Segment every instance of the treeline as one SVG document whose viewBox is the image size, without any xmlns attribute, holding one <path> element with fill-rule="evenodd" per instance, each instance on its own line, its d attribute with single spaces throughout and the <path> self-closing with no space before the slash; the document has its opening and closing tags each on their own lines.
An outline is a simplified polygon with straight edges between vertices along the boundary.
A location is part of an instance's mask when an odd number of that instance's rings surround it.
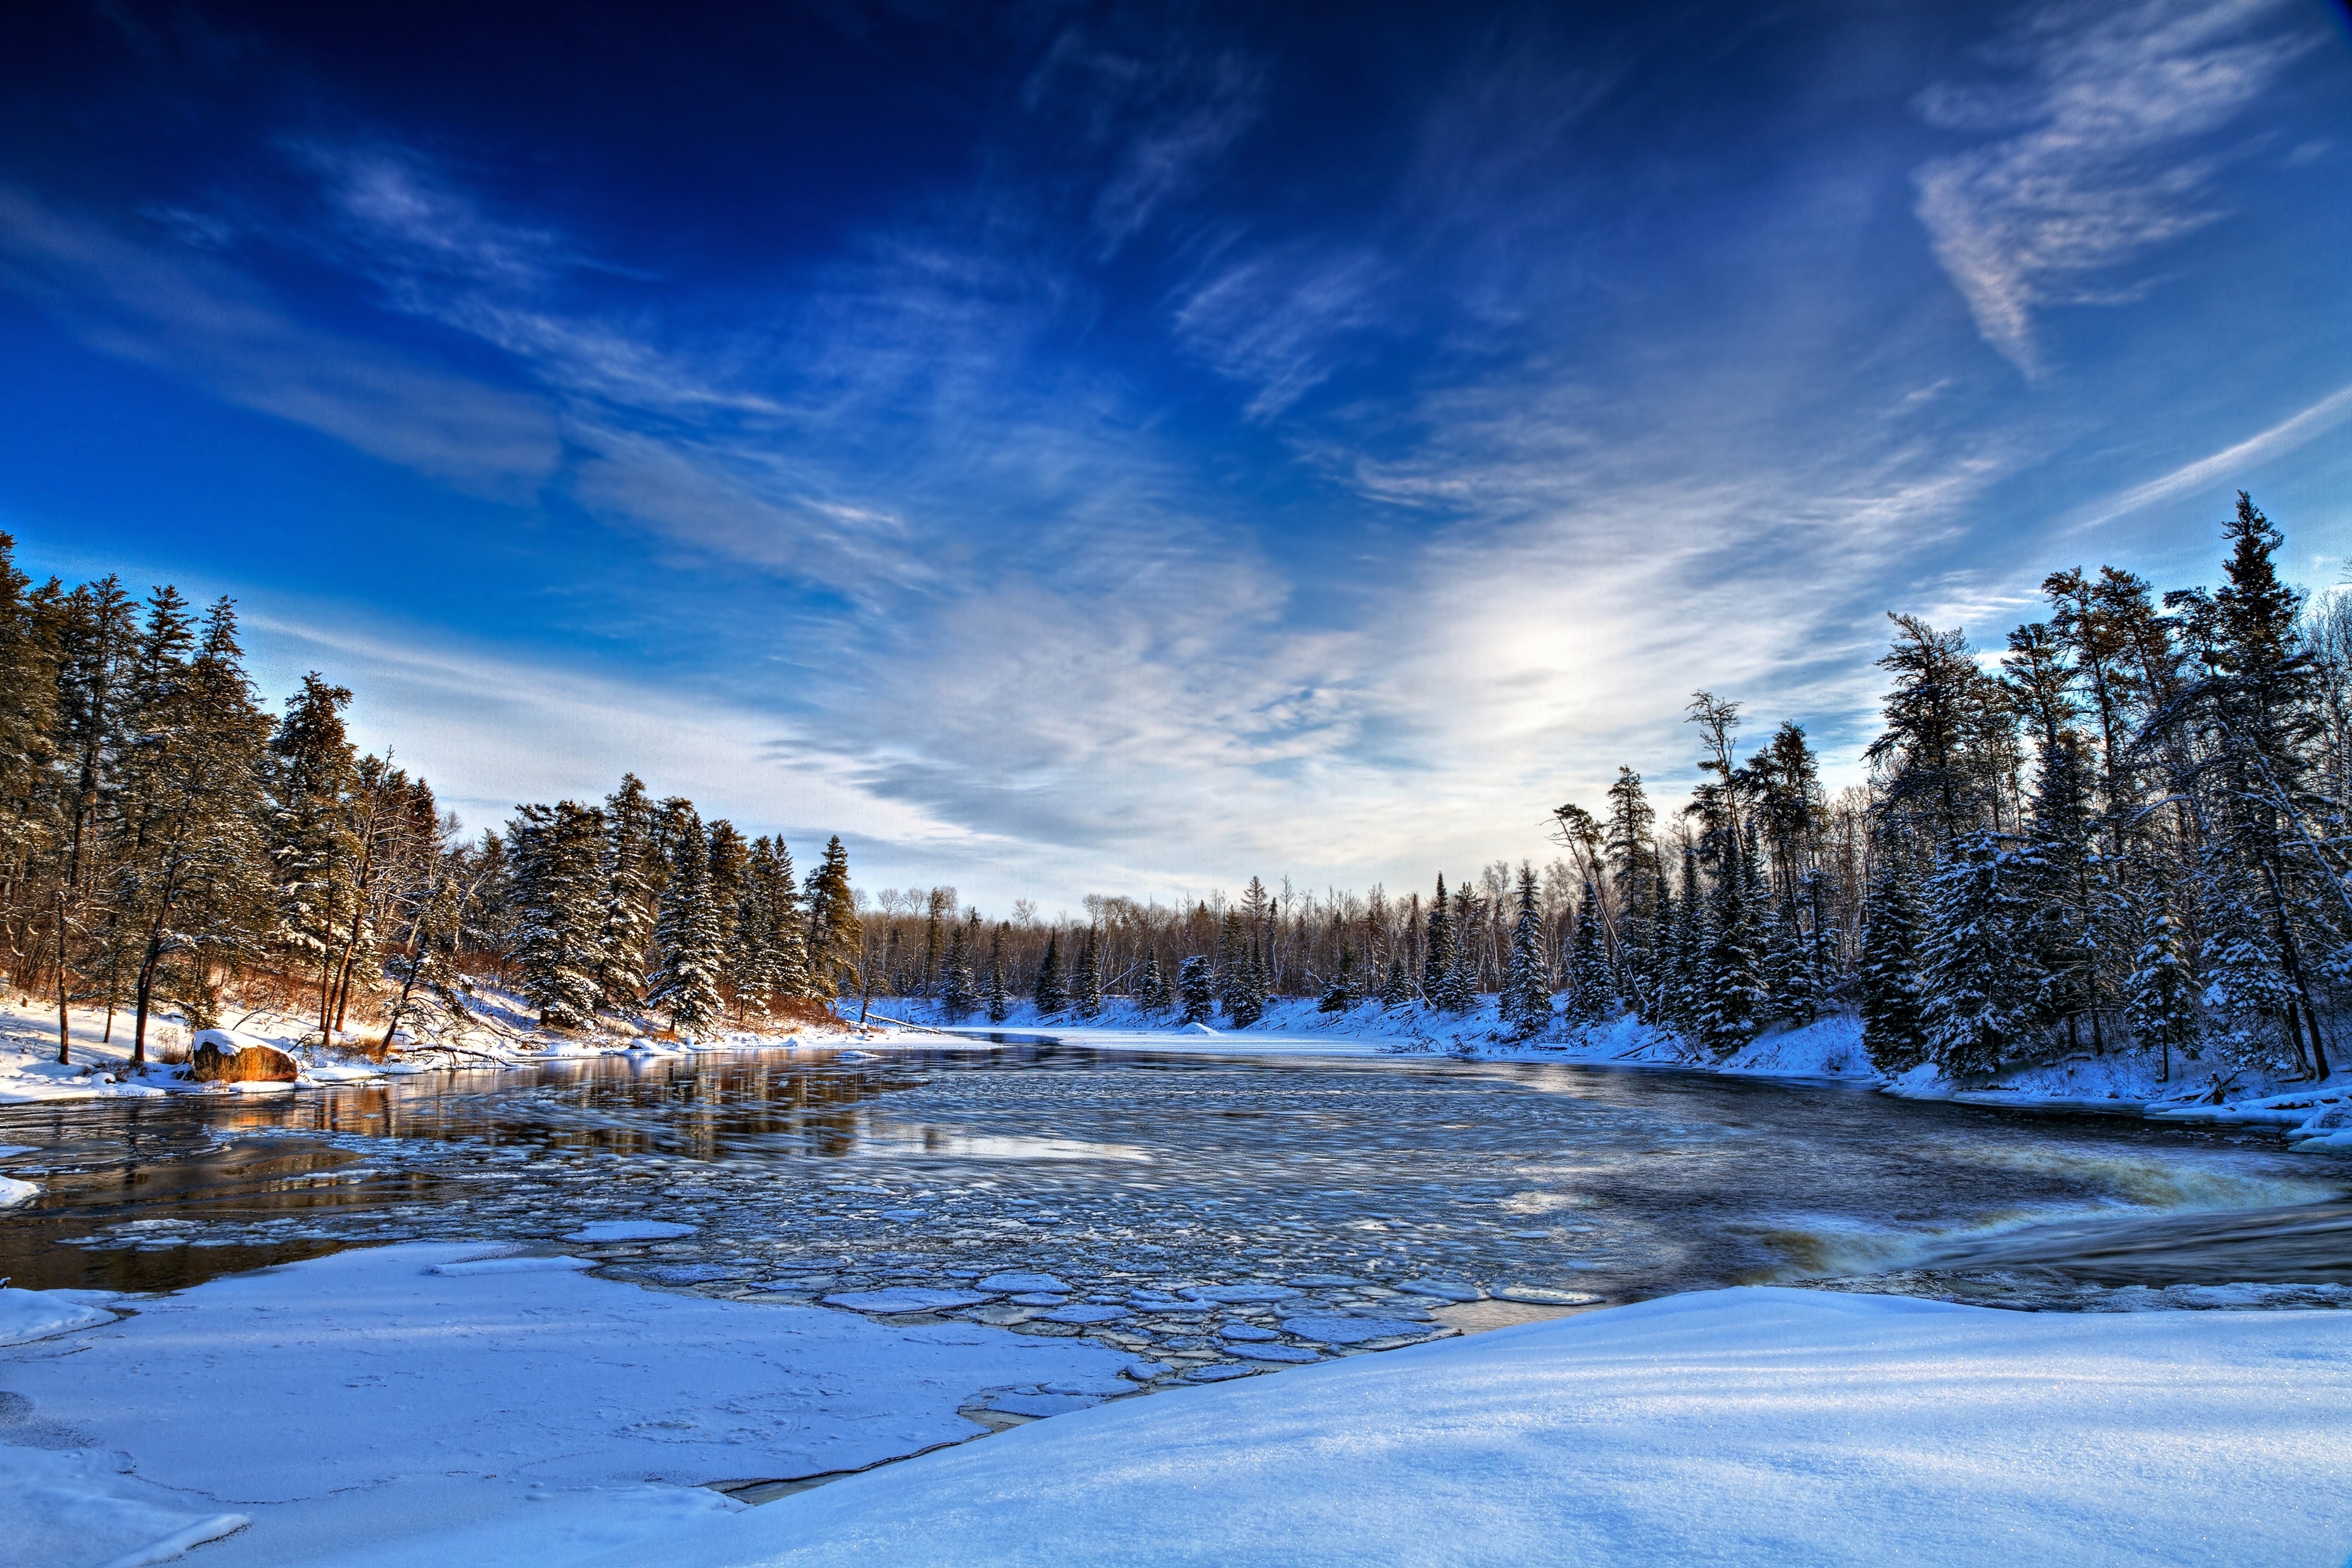
<svg viewBox="0 0 2352 1568">
<path fill-rule="evenodd" d="M 1662 822 L 1637 772 L 1624 767 L 1602 801 L 1554 812 L 1564 856 L 1544 867 L 1496 865 L 1433 896 L 1272 891 L 1254 879 L 1242 897 L 1173 907 L 1089 897 L 1084 920 L 985 921 L 947 889 L 882 894 L 868 918 L 868 963 L 887 990 L 937 998 L 950 1015 L 1002 1016 L 1013 997 L 1083 1017 L 1118 995 L 1175 1017 L 1255 1023 L 1271 996 L 1466 1013 L 1493 995 L 1503 1021 L 1523 1036 L 1633 1016 L 1720 1057 L 1833 1005 L 1859 1012 L 1874 1062 L 1892 1073 L 1927 1062 L 1968 1078 L 2058 1050 L 2137 1048 L 2221 1059 L 2229 1068 L 2327 1075 L 2331 1028 L 2352 981 L 2352 605 L 2337 595 L 2312 607 L 2276 574 L 2280 534 L 2243 494 L 2225 533 L 2224 585 L 2163 593 L 2120 568 L 2054 573 L 2042 584 L 2048 615 L 2014 629 L 1996 659 L 1981 658 L 1960 634 L 1895 615 L 1883 731 L 1868 747 L 1869 784 L 1831 794 L 1803 728 L 1785 722 L 1755 752 L 1742 752 L 1739 705 L 1700 691 L 1689 706 L 1701 779 L 1683 810 Z"/>
<path fill-rule="evenodd" d="M 14 563 L 14 541 L 0 533 L 0 949 L 12 984 L 58 1006 L 60 1060 L 68 1058 L 72 1003 L 104 1006 L 108 1036 L 127 1009 L 133 1062 L 144 1064 L 151 1017 L 169 1008 L 199 1028 L 219 1025 L 231 998 L 315 1018 L 320 1039 L 342 1040 L 364 1019 L 372 1043 L 387 1045 L 411 1008 L 432 1004 L 463 1011 L 470 976 L 509 981 L 556 1027 L 649 1014 L 689 1033 L 719 1021 L 803 1014 L 858 981 L 859 927 L 845 851 L 835 837 L 803 885 L 781 839 L 748 839 L 725 819 L 704 824 L 688 800 L 653 801 L 634 775 L 601 805 L 524 805 L 504 828 L 464 843 L 425 781 L 352 745 L 342 719 L 352 694 L 312 672 L 273 718 L 249 681 L 230 600 L 199 613 L 168 584 L 135 602 L 117 579 L 34 586 Z"/>
</svg>

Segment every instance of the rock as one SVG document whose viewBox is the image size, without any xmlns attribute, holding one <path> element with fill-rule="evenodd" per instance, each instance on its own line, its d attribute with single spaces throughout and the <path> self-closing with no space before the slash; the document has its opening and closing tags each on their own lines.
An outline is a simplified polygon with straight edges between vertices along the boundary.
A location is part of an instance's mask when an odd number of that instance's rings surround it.
<svg viewBox="0 0 2352 1568">
<path fill-rule="evenodd" d="M 291 1057 L 272 1047 L 249 1043 L 238 1045 L 222 1031 L 205 1031 L 198 1036 L 198 1044 L 191 1059 L 190 1079 L 199 1082 L 292 1082 L 298 1079 L 299 1069 Z"/>
</svg>

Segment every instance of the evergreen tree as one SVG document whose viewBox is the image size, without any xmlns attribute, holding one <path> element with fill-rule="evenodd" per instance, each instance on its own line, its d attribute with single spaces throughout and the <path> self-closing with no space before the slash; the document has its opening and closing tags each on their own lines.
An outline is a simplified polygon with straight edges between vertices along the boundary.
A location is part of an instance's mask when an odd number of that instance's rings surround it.
<svg viewBox="0 0 2352 1568">
<path fill-rule="evenodd" d="M 1263 1017 L 1266 991 L 1265 963 L 1257 939 L 1253 935 L 1247 947 L 1242 951 L 1227 980 L 1224 1000 L 1230 1027 L 1246 1029 Z"/>
<path fill-rule="evenodd" d="M 1102 1008 L 1104 994 L 1096 932 L 1090 926 L 1084 937 L 1073 977 L 1073 1000 L 1079 1016 L 1090 1019 L 1098 1016 Z"/>
<path fill-rule="evenodd" d="M 711 887 L 709 841 L 698 816 L 688 814 L 673 840 L 669 869 L 655 931 L 656 966 L 646 994 L 646 1005 L 666 1012 L 680 1035 L 693 1037 L 718 1017 L 721 1001 L 719 984 L 725 963 L 726 944 Z"/>
<path fill-rule="evenodd" d="M 1139 977 L 1137 994 L 1138 1001 L 1144 1013 L 1155 1015 L 1166 1012 L 1172 1005 L 1173 990 L 1169 978 L 1155 956 L 1147 956 Z"/>
<path fill-rule="evenodd" d="M 635 1009 L 642 1001 L 656 903 L 655 879 L 648 871 L 654 851 L 656 808 L 641 780 L 630 772 L 604 803 L 604 918 L 599 939 L 598 1005 L 621 1013 Z"/>
<path fill-rule="evenodd" d="M 1436 890 L 1427 919 L 1422 984 L 1423 995 L 1433 1005 L 1440 1005 L 1439 997 L 1447 977 L 1455 967 L 1455 935 L 1443 874 L 1436 879 Z"/>
<path fill-rule="evenodd" d="M 857 961 L 864 937 L 851 883 L 845 850 L 837 834 L 830 838 L 818 868 L 810 875 L 805 891 L 808 958 L 811 994 L 827 1000 L 857 987 Z"/>
<path fill-rule="evenodd" d="M 1665 933 L 1656 963 L 1657 991 L 1652 1018 L 1695 1044 L 1700 1040 L 1713 980 L 1706 964 L 1714 948 L 1713 910 L 1701 883 L 1696 849 L 1686 845 L 1682 856 L 1679 894 L 1669 903 L 1660 889 L 1661 924 Z"/>
<path fill-rule="evenodd" d="M 1599 892 L 1590 877 L 1582 884 L 1567 965 L 1565 1012 L 1570 1026 L 1580 1028 L 1598 1024 L 1608 1016 L 1612 1000 L 1612 986 L 1602 942 Z"/>
<path fill-rule="evenodd" d="M 1551 994 L 1536 878 L 1531 867 L 1523 863 L 1518 876 L 1518 903 L 1504 989 L 1500 1001 L 1503 1020 L 1522 1037 L 1535 1036 L 1549 1026 L 1552 1016 Z"/>
<path fill-rule="evenodd" d="M 1336 972 L 1326 983 L 1318 1002 L 1318 1011 L 1327 1014 L 1345 1013 L 1360 999 L 1361 992 L 1355 972 L 1355 955 L 1352 946 L 1342 943 Z"/>
<path fill-rule="evenodd" d="M 708 896 L 715 915 L 723 950 L 732 950 L 735 937 L 735 924 L 749 879 L 751 846 L 730 820 L 716 817 L 708 826 Z"/>
<path fill-rule="evenodd" d="M 521 805 L 507 837 L 511 865 L 515 959 L 524 996 L 539 1008 L 543 1026 L 575 1029 L 588 1022 L 599 996 L 604 957 L 598 943 L 603 926 L 603 825 L 600 812 L 578 803 L 566 801 L 551 805 Z"/>
<path fill-rule="evenodd" d="M 958 923 L 950 929 L 940 996 L 941 1012 L 950 1022 L 960 1022 L 972 1012 L 975 1001 L 965 926 Z"/>
<path fill-rule="evenodd" d="M 1664 870 L 1654 838 L 1654 811 L 1647 800 L 1641 774 L 1622 766 L 1608 793 L 1610 806 L 1602 844 L 1622 918 L 1615 964 L 1617 991 L 1627 1007 L 1645 1023 L 1666 1023 L 1673 1007 L 1664 979 L 1670 900 Z"/>
<path fill-rule="evenodd" d="M 992 937 L 984 993 L 987 1018 L 990 1023 L 1002 1025 L 1008 1018 L 1010 1011 L 1010 994 L 1005 976 L 1003 954 L 1003 927 L 1001 923 Z"/>
<path fill-rule="evenodd" d="M 1402 955 L 1392 955 L 1379 995 L 1380 1004 L 1385 1009 L 1394 1009 L 1411 1004 L 1414 994 L 1413 987 Z"/>
<path fill-rule="evenodd" d="M 2030 907 L 2026 895 L 2027 876 L 2011 839 L 1980 829 L 1956 839 L 1952 854 L 1932 883 L 1925 957 L 1927 1042 L 1930 1058 L 1952 1078 L 1990 1073 L 2036 1037 L 2043 975 L 2024 936 Z"/>
<path fill-rule="evenodd" d="M 1066 1005 L 1067 998 L 1061 974 L 1058 950 L 1058 931 L 1049 935 L 1048 944 L 1034 984 L 1033 999 L 1041 1018 L 1058 1013 Z"/>
<path fill-rule="evenodd" d="M 314 670 L 306 675 L 269 742 L 270 855 L 275 867 L 281 944 L 314 970 L 320 1037 L 331 1042 L 333 967 L 360 919 L 353 876 L 362 851 L 352 810 L 358 780 L 357 760 L 341 715 L 352 699 L 349 689 L 331 685 Z"/>
<path fill-rule="evenodd" d="M 1705 960 L 1706 989 L 1699 1018 L 1699 1041 L 1720 1059 L 1735 1054 L 1756 1037 L 1767 1001 L 1759 919 L 1759 878 L 1750 840 L 1734 822 L 1723 843 L 1713 911 L 1711 940 Z"/>
<path fill-rule="evenodd" d="M 1177 990 L 1182 1011 L 1180 1022 L 1184 1025 L 1205 1024 L 1213 1012 L 1215 1002 L 1215 987 L 1209 959 L 1202 955 L 1190 955 L 1181 960 Z"/>
<path fill-rule="evenodd" d="M 1865 1048 L 1877 1070 L 1891 1076 L 1906 1071 L 1925 1059 L 1927 1049 L 1921 962 L 1925 921 L 1919 889 L 1906 845 L 1898 841 L 1882 846 L 1880 865 L 1867 900 L 1861 965 L 1856 986 Z"/>
<path fill-rule="evenodd" d="M 2161 1054 L 2160 1081 L 2169 1081 L 2174 1051 L 2193 1057 L 2202 1025 L 2195 986 L 2181 950 L 2177 922 L 2160 895 L 2149 897 L 2139 952 L 2126 990 L 2126 1017 L 2142 1048 L 2155 1047 Z"/>
</svg>

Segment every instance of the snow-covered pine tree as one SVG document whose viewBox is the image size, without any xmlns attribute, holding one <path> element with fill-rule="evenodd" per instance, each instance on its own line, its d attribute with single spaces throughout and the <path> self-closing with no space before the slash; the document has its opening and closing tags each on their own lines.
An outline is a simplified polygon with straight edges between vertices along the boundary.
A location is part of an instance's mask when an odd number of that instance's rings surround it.
<svg viewBox="0 0 2352 1568">
<path fill-rule="evenodd" d="M 1536 1036 L 1549 1027 L 1552 1019 L 1551 990 L 1543 939 L 1543 921 L 1538 905 L 1537 881 L 1532 868 L 1523 862 L 1518 874 L 1517 908 L 1501 1005 L 1503 1020 L 1521 1037 Z"/>
<path fill-rule="evenodd" d="M 1402 956 L 1399 954 L 1391 956 L 1379 995 L 1380 1004 L 1385 1009 L 1394 1009 L 1411 1004 L 1414 995 L 1414 990 Z"/>
<path fill-rule="evenodd" d="M 606 798 L 604 814 L 605 838 L 604 854 L 604 922 L 600 935 L 599 1005 L 615 1011 L 631 1011 L 641 1004 L 656 903 L 654 889 L 657 879 L 648 872 L 654 851 L 656 807 L 640 778 L 626 772 L 618 789 Z"/>
<path fill-rule="evenodd" d="M 763 835 L 751 845 L 728 952 L 728 984 L 738 1014 L 749 1019 L 766 1016 L 781 999 L 794 995 L 804 978 L 804 966 L 799 960 L 797 933 L 784 930 L 785 910 L 795 902 L 788 861 L 780 840 Z"/>
<path fill-rule="evenodd" d="M 2194 1058 L 2202 1023 L 2194 981 L 2183 953 L 2177 921 L 2159 890 L 2149 890 L 2139 952 L 2126 988 L 2126 1018 L 2142 1049 L 2153 1046 L 2160 1052 L 2160 1081 L 2169 1081 L 2174 1052 Z"/>
<path fill-rule="evenodd" d="M 1877 1070 L 1891 1076 L 1909 1070 L 1927 1058 L 1927 1037 L 1921 961 L 1925 920 L 1922 900 L 1907 843 L 1892 835 L 1881 840 L 1879 864 L 1865 906 L 1863 946 L 1855 985 L 1865 1049 Z"/>
<path fill-rule="evenodd" d="M 967 928 L 961 922 L 950 927 L 940 987 L 940 1002 L 942 1014 L 950 1022 L 960 1022 L 972 1012 L 976 1001 L 970 960 Z"/>
<path fill-rule="evenodd" d="M 1033 986 L 1033 999 L 1041 1018 L 1058 1013 L 1066 1005 L 1067 997 L 1061 973 L 1058 948 L 1058 932 L 1050 933 L 1047 946 Z"/>
<path fill-rule="evenodd" d="M 1657 986 L 1656 1019 L 1693 1044 L 1699 1043 L 1713 980 L 1706 965 L 1714 946 L 1713 908 L 1701 881 L 1696 850 L 1686 843 L 1683 850 L 1679 892 L 1668 905 L 1661 887 L 1660 905 L 1666 938 L 1656 966 Z"/>
<path fill-rule="evenodd" d="M 1580 1028 L 1598 1024 L 1608 1016 L 1613 998 L 1602 938 L 1599 891 L 1590 877 L 1583 881 L 1567 963 L 1564 1011 L 1571 1027 Z"/>
<path fill-rule="evenodd" d="M 1258 938 L 1252 936 L 1246 948 L 1243 950 L 1227 982 L 1224 1000 L 1230 1027 L 1247 1028 L 1260 1020 L 1264 1015 L 1266 989 L 1265 960 Z"/>
<path fill-rule="evenodd" d="M 1001 921 L 992 937 L 983 995 L 988 1021 L 992 1024 L 1002 1024 L 1009 1017 L 1011 996 L 1005 974 L 1003 950 L 1005 928 Z"/>
<path fill-rule="evenodd" d="M 1181 1024 L 1205 1024 L 1212 1016 L 1215 1005 L 1215 984 L 1209 958 L 1203 955 L 1191 955 L 1181 959 L 1177 990 L 1181 1010 Z"/>
<path fill-rule="evenodd" d="M 2024 884 L 2029 880 L 2011 837 L 1979 829 L 1954 839 L 1951 855 L 1931 884 L 1927 937 L 1924 952 L 1927 1052 L 1951 1078 L 1990 1073 L 2038 1037 L 2044 976 L 2025 937 L 2030 910 Z"/>
<path fill-rule="evenodd" d="M 828 1000 L 857 986 L 856 964 L 863 936 L 845 848 L 837 834 L 830 838 L 818 867 L 806 879 L 806 940 L 811 995 Z"/>
<path fill-rule="evenodd" d="M 542 1026 L 580 1028 L 592 1016 L 600 994 L 604 826 L 600 811 L 578 803 L 565 800 L 554 805 L 521 805 L 508 835 L 514 921 L 514 954 L 523 994 L 540 1010 Z"/>
<path fill-rule="evenodd" d="M 698 817 L 689 813 L 679 826 L 672 843 L 670 866 L 655 931 L 656 966 L 646 994 L 646 1005 L 667 1013 L 674 1028 L 683 1037 L 695 1037 L 719 1016 L 721 1001 L 719 986 L 727 952 L 712 896 L 709 841 Z"/>
<path fill-rule="evenodd" d="M 1361 991 L 1355 971 L 1355 954 L 1351 945 L 1342 942 L 1335 972 L 1326 983 L 1318 1001 L 1318 1011 L 1327 1014 L 1343 1014 L 1360 999 Z"/>
<path fill-rule="evenodd" d="M 1084 938 L 1074 971 L 1072 1000 L 1079 1016 L 1090 1019 L 1098 1016 L 1102 1009 L 1104 994 L 1097 941 L 1095 928 L 1089 927 Z"/>
<path fill-rule="evenodd" d="M 1169 977 L 1155 956 L 1147 956 L 1141 967 L 1137 984 L 1137 1000 L 1142 1010 L 1148 1014 L 1155 1015 L 1166 1012 L 1172 1004 L 1173 992 Z"/>
<path fill-rule="evenodd" d="M 1765 1017 L 1800 1026 L 1811 1022 L 1819 1010 L 1797 909 L 1793 902 L 1776 906 L 1765 934 L 1762 973 L 1767 1001 Z"/>
<path fill-rule="evenodd" d="M 2222 845 L 2210 845 L 2202 871 L 2205 935 L 2200 967 L 2205 984 L 2202 1001 L 2223 1026 L 2220 1045 L 2232 1066 L 2280 1072 L 2302 1065 L 2284 1037 L 2284 1022 L 2298 998 L 2277 951 L 2261 898 L 2245 886 L 2248 878 Z"/>
<path fill-rule="evenodd" d="M 358 778 L 356 752 L 347 738 L 342 714 L 352 695 L 311 670 L 288 704 L 269 744 L 269 850 L 276 869 L 278 940 L 289 956 L 315 970 L 315 997 L 322 1038 L 331 1030 L 331 972 L 359 916 L 353 874 L 362 852 L 353 807 Z"/>
<path fill-rule="evenodd" d="M 1421 984 L 1423 995 L 1433 1005 L 1439 1005 L 1439 995 L 1447 976 L 1455 966 L 1455 936 L 1443 874 L 1436 879 L 1436 891 L 1428 914 Z"/>
<path fill-rule="evenodd" d="M 1730 1057 L 1753 1040 L 1759 1027 L 1767 1000 L 1763 981 L 1763 957 L 1759 916 L 1762 889 L 1751 837 L 1734 821 L 1722 846 L 1705 967 L 1706 987 L 1698 1026 L 1701 1043 L 1720 1059 Z"/>
<path fill-rule="evenodd" d="M 735 923 L 750 873 L 751 844 L 729 819 L 717 817 L 708 824 L 709 851 L 708 855 L 709 897 L 716 918 L 724 952 L 733 950 Z"/>
</svg>

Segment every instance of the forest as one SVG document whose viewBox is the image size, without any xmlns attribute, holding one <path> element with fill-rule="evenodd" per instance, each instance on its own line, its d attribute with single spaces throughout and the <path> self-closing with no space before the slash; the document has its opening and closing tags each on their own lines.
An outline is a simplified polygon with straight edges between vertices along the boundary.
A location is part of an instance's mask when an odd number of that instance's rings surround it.
<svg viewBox="0 0 2352 1568">
<path fill-rule="evenodd" d="M 1045 921 L 1025 900 L 992 921 L 946 888 L 857 890 L 837 835 L 803 877 L 781 837 L 751 837 L 627 775 L 602 800 L 520 805 L 509 821 L 470 837 L 392 757 L 360 753 L 343 723 L 352 693 L 312 672 L 272 715 L 249 680 L 230 601 L 198 611 L 166 585 L 135 601 L 118 579 L 35 584 L 0 551 L 0 938 L 12 984 L 55 1004 L 65 1053 L 72 1004 L 120 1013 L 142 1059 L 151 1019 L 167 1010 L 196 1028 L 218 1024 L 234 1001 L 312 1017 L 319 1040 L 385 1049 L 416 1008 L 467 1009 L 479 984 L 510 989 L 551 1029 L 637 1026 L 691 1035 L 922 997 L 948 1019 L 1003 1019 L 1017 998 L 1046 1016 L 1098 1017 L 1115 1000 L 1166 1021 L 1250 1027 L 1276 998 L 1467 1015 L 1492 1005 L 1500 1031 L 1549 1038 L 1629 1014 L 1716 1057 L 1833 1008 L 1857 1012 L 1875 1066 L 1981 1077 L 2054 1050 L 2135 1048 L 2231 1069 L 2327 1077 L 2333 1024 L 2352 971 L 2352 600 L 2305 596 L 2277 574 L 2281 534 L 2243 494 L 2226 529 L 2221 586 L 2159 592 L 2128 570 L 2053 572 L 2041 586 L 2047 611 L 1986 653 L 1911 615 L 1893 615 L 1882 730 L 1866 750 L 1867 782 L 1832 792 L 1803 726 L 1787 721 L 1745 749 L 1741 704 L 1700 690 L 1686 707 L 1699 780 L 1678 808 L 1662 813 L 1631 765 L 1595 800 L 1558 805 L 1547 864 L 1496 862 L 1404 895 L 1248 884 L 1178 906 L 1091 894 L 1079 915 Z"/>
</svg>

